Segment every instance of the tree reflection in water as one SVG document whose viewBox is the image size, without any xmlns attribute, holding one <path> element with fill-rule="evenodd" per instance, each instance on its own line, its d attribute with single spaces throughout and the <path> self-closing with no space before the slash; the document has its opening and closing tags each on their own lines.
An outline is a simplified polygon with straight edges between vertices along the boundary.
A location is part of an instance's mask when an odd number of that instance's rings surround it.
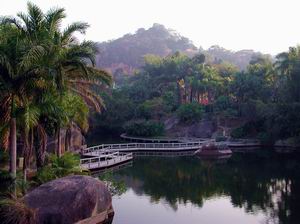
<svg viewBox="0 0 300 224">
<path fill-rule="evenodd" d="M 179 203 L 185 203 L 190 202 L 197 206 L 202 207 L 205 201 L 211 198 L 226 196 L 230 197 L 233 206 L 243 208 L 248 213 L 256 213 L 260 211 L 264 212 L 268 218 L 266 223 L 299 223 L 300 217 L 298 210 L 300 207 L 300 156 L 296 154 L 280 154 L 273 152 L 262 151 L 257 153 L 235 153 L 232 157 L 227 160 L 205 160 L 194 157 L 179 157 L 171 158 L 149 157 L 139 157 L 134 160 L 133 166 L 113 173 L 113 179 L 117 181 L 123 181 L 126 187 L 131 189 L 138 195 L 146 195 L 150 196 L 152 202 L 166 201 L 175 211 Z"/>
</svg>

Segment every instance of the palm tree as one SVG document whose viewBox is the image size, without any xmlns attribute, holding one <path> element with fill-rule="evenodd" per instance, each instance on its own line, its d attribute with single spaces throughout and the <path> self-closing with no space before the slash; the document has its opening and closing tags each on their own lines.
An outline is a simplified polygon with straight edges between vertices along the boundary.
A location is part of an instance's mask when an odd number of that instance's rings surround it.
<svg viewBox="0 0 300 224">
<path fill-rule="evenodd" d="M 10 170 L 12 177 L 16 177 L 16 144 L 17 126 L 15 110 L 17 106 L 21 105 L 26 95 L 26 91 L 30 88 L 29 84 L 36 78 L 36 74 L 34 73 L 32 68 L 22 66 L 27 57 L 29 52 L 23 47 L 26 46 L 26 40 L 21 39 L 19 31 L 14 27 L 1 22 L 0 30 L 1 34 L 0 43 L 0 80 L 1 120 L 1 126 L 6 127 L 3 134 L 6 137 L 2 140 L 4 147 L 10 146 Z M 9 136 L 9 141 L 6 140 Z"/>
<path fill-rule="evenodd" d="M 34 131 L 38 123 L 39 118 L 40 114 L 40 110 L 38 106 L 31 102 L 27 99 L 26 98 L 23 107 L 19 109 L 20 114 L 19 119 L 21 120 L 17 123 L 21 124 L 19 128 L 20 131 L 22 136 L 23 142 L 23 156 L 24 160 L 23 167 L 23 177 L 25 182 L 26 182 L 27 172 L 27 170 L 30 164 L 30 160 L 32 156 L 33 152 L 34 142 Z"/>
<path fill-rule="evenodd" d="M 105 85 L 110 85 L 112 80 L 111 75 L 103 70 L 95 69 L 95 54 L 97 53 L 97 49 L 95 43 L 88 41 L 84 41 L 80 44 L 75 38 L 74 33 L 77 32 L 84 33 L 89 26 L 85 23 L 76 22 L 70 25 L 63 31 L 61 32 L 58 26 L 53 30 L 54 34 L 51 37 L 51 43 L 47 46 L 49 46 L 48 52 L 45 56 L 47 68 L 51 68 L 51 73 L 55 82 L 56 87 L 63 97 L 63 92 L 69 91 L 78 95 L 86 101 L 88 105 L 92 106 L 98 113 L 104 105 L 102 98 L 95 91 L 96 87 L 100 88 L 104 88 Z M 62 124 L 58 121 L 57 130 L 57 154 L 61 156 L 61 146 L 60 131 Z"/>
<path fill-rule="evenodd" d="M 84 34 L 88 26 L 86 23 L 77 22 L 70 25 L 63 31 L 61 29 L 61 22 L 66 17 L 64 8 L 58 8 L 49 10 L 45 15 L 40 8 L 32 3 L 28 3 L 27 14 L 19 13 L 17 18 L 12 18 L 6 17 L 2 19 L 2 24 L 10 24 L 18 33 L 20 39 L 26 40 L 27 54 L 23 56 L 19 66 L 24 69 L 30 69 L 33 73 L 39 77 L 37 85 L 51 85 L 58 90 L 61 96 L 61 102 L 64 91 L 69 91 L 75 93 L 84 99 L 88 105 L 92 106 L 99 112 L 103 105 L 103 101 L 95 91 L 95 86 L 102 87 L 111 84 L 111 75 L 104 71 L 95 68 L 95 55 L 97 51 L 95 43 L 88 41 L 84 41 L 81 43 L 75 38 L 74 33 L 79 32 Z M 58 119 L 56 130 L 58 142 L 57 152 L 61 156 L 60 131 L 63 122 Z"/>
</svg>

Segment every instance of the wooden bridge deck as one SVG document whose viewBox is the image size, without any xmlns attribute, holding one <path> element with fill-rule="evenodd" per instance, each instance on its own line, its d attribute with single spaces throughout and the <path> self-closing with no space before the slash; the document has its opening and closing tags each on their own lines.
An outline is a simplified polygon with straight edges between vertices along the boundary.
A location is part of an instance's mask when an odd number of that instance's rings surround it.
<svg viewBox="0 0 300 224">
<path fill-rule="evenodd" d="M 80 160 L 81 167 L 85 169 L 91 170 L 108 168 L 114 166 L 119 165 L 123 163 L 125 163 L 133 159 L 133 157 L 132 153 L 121 153 L 119 152 L 109 153 L 106 152 L 90 158 L 85 158 Z"/>
</svg>

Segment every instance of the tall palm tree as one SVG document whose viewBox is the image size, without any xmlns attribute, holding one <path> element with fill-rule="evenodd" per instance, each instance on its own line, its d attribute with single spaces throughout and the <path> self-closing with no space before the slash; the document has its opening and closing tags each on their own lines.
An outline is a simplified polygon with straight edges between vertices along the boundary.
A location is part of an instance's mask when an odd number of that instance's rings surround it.
<svg viewBox="0 0 300 224">
<path fill-rule="evenodd" d="M 32 68 L 21 66 L 28 56 L 29 52 L 25 50 L 26 40 L 20 38 L 19 30 L 12 26 L 7 24 L 2 21 L 0 25 L 1 38 L 0 39 L 0 82 L 1 118 L 1 126 L 6 127 L 3 142 L 6 143 L 9 135 L 9 144 L 4 144 L 4 146 L 10 145 L 10 170 L 12 177 L 16 177 L 16 144 L 17 126 L 15 108 L 23 102 L 26 95 L 26 91 L 30 87 L 29 83 L 36 79 L 37 77 Z"/>
<path fill-rule="evenodd" d="M 19 13 L 16 18 L 6 17 L 2 19 L 2 24 L 10 24 L 18 33 L 20 38 L 26 40 L 27 54 L 23 56 L 19 66 L 23 69 L 30 69 L 33 73 L 39 77 L 39 82 L 46 83 L 55 87 L 60 92 L 62 97 L 65 91 L 70 91 L 77 94 L 85 100 L 89 105 L 94 107 L 98 112 L 104 106 L 103 101 L 95 92 L 95 86 L 102 87 L 111 83 L 111 75 L 104 71 L 95 68 L 95 55 L 97 51 L 95 43 L 88 41 L 84 41 L 81 43 L 75 38 L 74 33 L 77 32 L 84 34 L 89 24 L 79 22 L 71 24 L 64 30 L 61 29 L 61 22 L 66 17 L 64 8 L 52 9 L 45 13 L 37 6 L 28 2 L 27 10 L 27 14 L 23 13 Z M 60 130 L 63 122 L 58 121 L 56 131 L 58 140 L 57 153 L 61 155 Z"/>
<path fill-rule="evenodd" d="M 95 43 L 88 41 L 84 41 L 80 44 L 75 38 L 74 33 L 77 32 L 84 33 L 89 26 L 85 23 L 76 22 L 68 26 L 65 30 L 61 31 L 59 26 L 52 30 L 51 41 L 48 46 L 49 48 L 45 56 L 46 60 L 46 68 L 50 68 L 56 87 L 61 94 L 65 91 L 73 92 L 81 97 L 99 113 L 104 104 L 102 99 L 95 90 L 111 84 L 112 78 L 106 71 L 97 69 L 95 67 L 95 57 L 97 50 Z M 61 150 L 60 133 L 61 123 L 58 123 L 57 130 L 57 154 L 61 156 Z"/>
</svg>

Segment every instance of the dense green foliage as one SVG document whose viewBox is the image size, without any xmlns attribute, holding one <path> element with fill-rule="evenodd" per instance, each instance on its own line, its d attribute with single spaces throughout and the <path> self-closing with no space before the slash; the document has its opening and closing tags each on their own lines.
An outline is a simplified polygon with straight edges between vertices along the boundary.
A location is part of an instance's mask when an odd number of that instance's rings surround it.
<svg viewBox="0 0 300 224">
<path fill-rule="evenodd" d="M 104 106 L 103 100 L 99 95 L 111 82 L 111 75 L 105 71 L 95 68 L 95 57 L 98 50 L 95 43 L 88 41 L 80 41 L 75 37 L 75 33 L 85 34 L 88 24 L 83 22 L 75 22 L 62 29 L 62 23 L 66 17 L 65 10 L 61 8 L 54 8 L 44 12 L 36 5 L 28 2 L 26 13 L 18 13 L 16 17 L 2 16 L 0 21 L 0 146 L 6 151 L 10 145 L 11 159 L 10 169 L 12 176 L 16 177 L 16 166 L 17 142 L 22 144 L 22 157 L 24 157 L 23 176 L 26 181 L 26 173 L 34 155 L 37 168 L 43 167 L 44 163 L 48 136 L 55 137 L 57 141 L 56 152 L 59 157 L 62 153 L 62 144 L 65 144 L 65 151 L 69 150 L 71 135 L 71 128 L 78 125 L 84 133 L 88 128 L 89 107 L 99 113 Z M 66 130 L 65 142 L 61 143 L 61 128 Z"/>
<path fill-rule="evenodd" d="M 126 126 L 124 127 L 126 134 L 133 136 L 144 136 L 146 137 L 159 136 L 163 135 L 164 131 L 164 126 L 162 123 L 150 120 L 134 120 L 124 125 Z"/>
<path fill-rule="evenodd" d="M 184 104 L 179 107 L 177 111 L 177 114 L 179 118 L 182 122 L 192 122 L 201 120 L 203 112 L 203 106 L 200 105 L 196 103 L 187 103 L 189 104 Z"/>
<path fill-rule="evenodd" d="M 130 120 L 143 119 L 163 122 L 170 117 L 177 115 L 181 122 L 192 122 L 197 121 L 204 117 L 214 119 L 221 118 L 242 120 L 242 125 L 232 132 L 232 138 L 256 137 L 265 142 L 271 143 L 279 139 L 293 138 L 297 139 L 300 135 L 299 128 L 299 122 L 300 118 L 298 104 L 300 100 L 299 92 L 300 86 L 300 62 L 300 47 L 292 47 L 289 51 L 278 55 L 275 61 L 268 56 L 256 55 L 251 59 L 246 69 L 242 71 L 230 64 L 220 61 L 212 61 L 203 54 L 198 54 L 191 58 L 178 52 L 166 57 L 151 55 L 144 56 L 144 65 L 140 71 L 130 78 L 124 79 L 122 83 L 117 83 L 108 102 L 108 110 L 112 115 L 105 112 L 96 119 L 95 126 L 100 127 L 105 122 L 109 128 L 109 121 L 116 121 L 115 126 L 119 133 L 123 132 L 124 124 Z M 123 109 L 124 115 L 117 115 L 118 120 L 114 119 L 114 113 L 118 113 L 114 108 Z M 114 105 L 112 109 L 109 104 Z"/>
<path fill-rule="evenodd" d="M 50 155 L 48 164 L 39 170 L 35 178 L 34 177 L 36 184 L 41 184 L 50 181 L 54 179 L 63 177 L 72 174 L 84 174 L 80 167 L 80 156 L 76 154 L 73 154 L 69 152 L 65 152 L 61 157 L 54 155 Z"/>
</svg>

